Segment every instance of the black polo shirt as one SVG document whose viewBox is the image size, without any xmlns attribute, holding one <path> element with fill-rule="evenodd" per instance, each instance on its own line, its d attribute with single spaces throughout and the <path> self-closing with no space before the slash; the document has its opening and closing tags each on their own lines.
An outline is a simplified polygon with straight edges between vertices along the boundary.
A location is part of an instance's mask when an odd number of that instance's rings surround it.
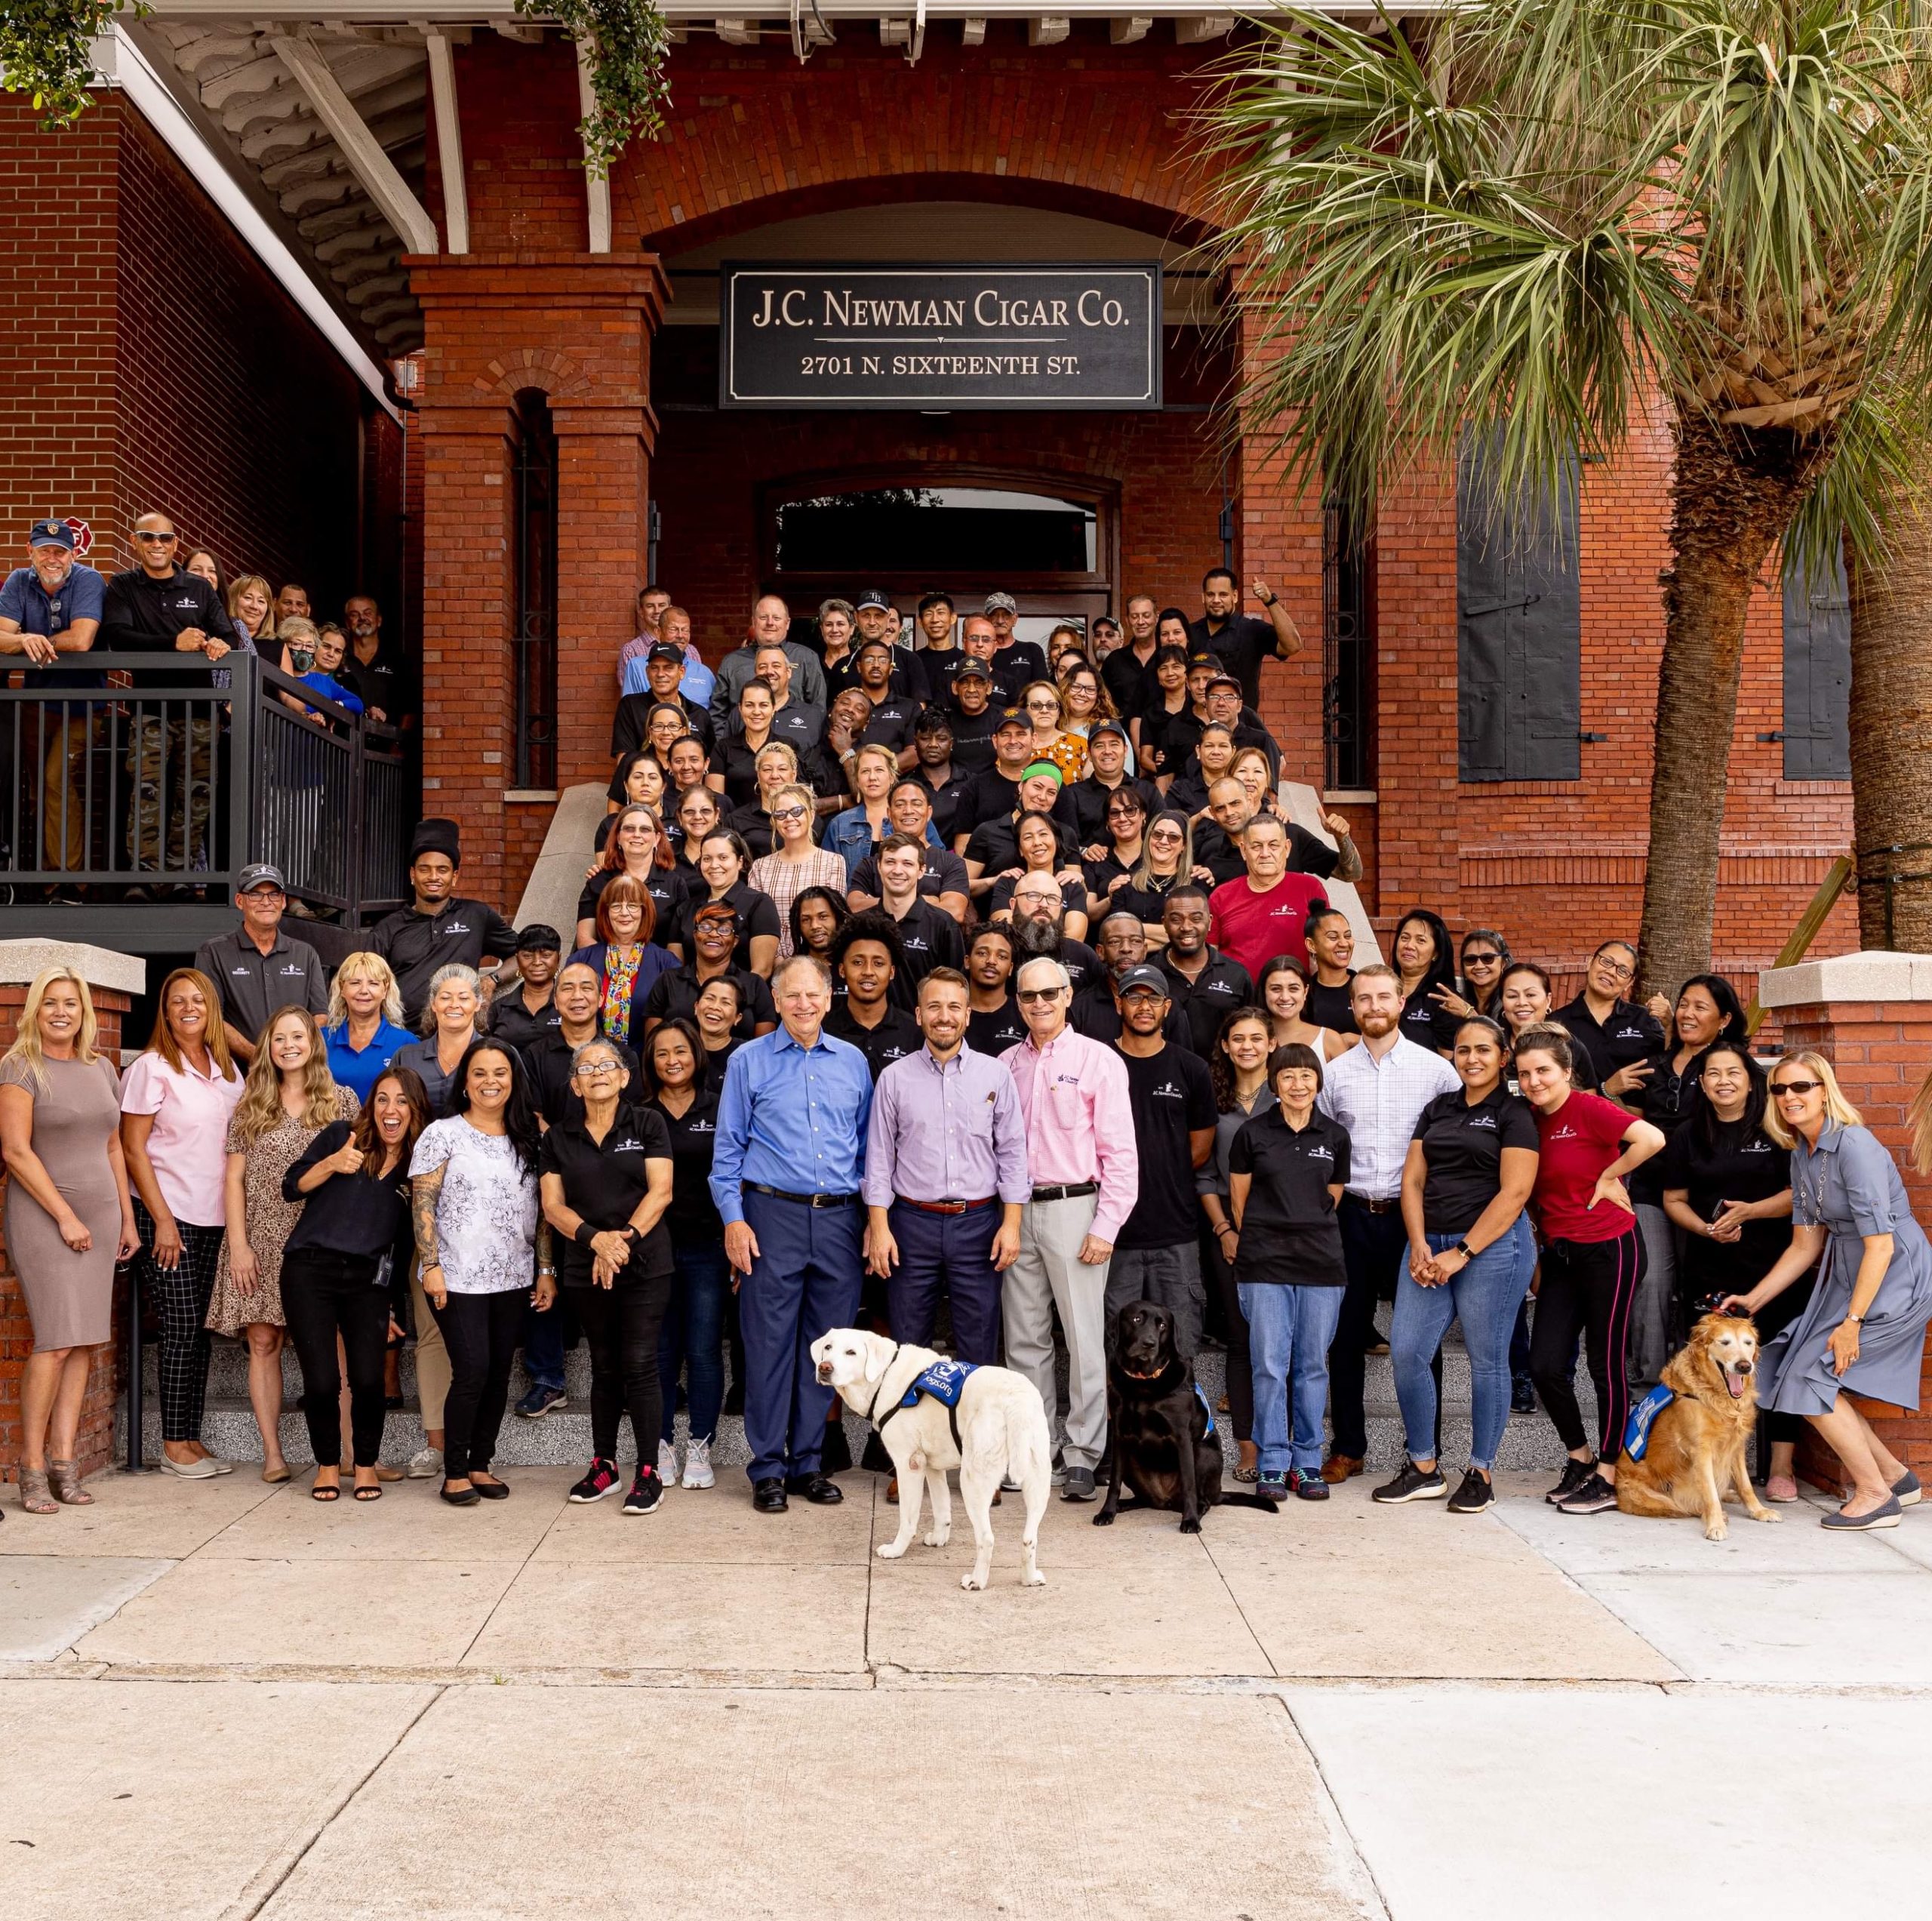
<svg viewBox="0 0 1932 1921">
<path fill-rule="evenodd" d="M 971 885 L 963 859 L 946 848 L 928 843 L 924 845 L 922 866 L 917 891 L 922 898 L 931 899 L 949 891 L 968 895 Z M 851 873 L 849 891 L 880 897 L 881 891 L 875 856 L 868 855 Z"/>
<path fill-rule="evenodd" d="M 1105 913 L 1123 912 L 1134 913 L 1146 924 L 1160 925 L 1168 894 L 1176 887 L 1192 879 L 1189 874 L 1178 872 L 1164 878 L 1150 876 L 1149 885 L 1138 886 L 1131 881 L 1109 896 Z"/>
<path fill-rule="evenodd" d="M 891 748 L 895 753 L 912 745 L 914 727 L 924 703 L 909 694 L 888 694 L 886 698 L 873 703 L 870 716 L 856 744 L 878 744 Z"/>
<path fill-rule="evenodd" d="M 1134 1205 L 1116 1239 L 1117 1248 L 1164 1248 L 1195 1243 L 1201 1221 L 1190 1138 L 1192 1132 L 1214 1129 L 1219 1116 L 1208 1065 L 1183 1046 L 1169 1045 L 1150 1057 L 1121 1053 L 1130 1085 L 1139 1167 L 1139 1182 Z"/>
<path fill-rule="evenodd" d="M 952 833 L 968 830 L 972 823 L 973 787 L 978 777 L 995 764 L 993 737 L 1001 717 L 997 705 L 990 703 L 980 713 L 968 716 L 955 706 L 949 707 L 947 716 L 954 739 L 953 765 L 968 777 L 962 785 Z"/>
<path fill-rule="evenodd" d="M 652 984 L 645 1005 L 647 1022 L 681 1016 L 690 1018 L 703 984 L 697 977 L 694 961 L 660 974 Z M 737 981 L 741 991 L 741 1016 L 734 1030 L 740 1039 L 751 1039 L 755 1024 L 776 1024 L 777 1017 L 768 981 L 745 968 L 734 967 L 727 970 Z"/>
<path fill-rule="evenodd" d="M 705 1043 L 706 1059 L 703 1086 L 714 1100 L 721 1094 L 726 1072 L 732 1056 L 746 1044 L 741 1039 L 732 1038 L 720 1048 Z"/>
<path fill-rule="evenodd" d="M 998 874 L 1020 864 L 1017 842 L 1017 823 L 1010 817 L 988 822 L 975 829 L 969 838 L 964 860 L 983 863 L 983 874 Z M 1058 839 L 1061 865 L 1075 864 L 1075 851 L 1070 830 L 1065 824 L 1048 817 Z"/>
<path fill-rule="evenodd" d="M 935 782 L 927 769 L 915 766 L 910 777 L 917 779 L 931 797 L 934 827 L 949 850 L 956 833 L 961 804 L 974 774 L 963 766 L 955 756 L 948 778 Z"/>
<path fill-rule="evenodd" d="M 723 777 L 724 796 L 731 808 L 743 807 L 755 801 L 757 796 L 756 756 L 764 746 L 781 740 L 799 750 L 801 774 L 804 768 L 804 752 L 797 742 L 781 734 L 775 722 L 766 741 L 758 748 L 750 747 L 735 725 L 711 749 L 709 772 Z"/>
<path fill-rule="evenodd" d="M 619 759 L 645 744 L 648 715 L 657 706 L 679 706 L 684 711 L 690 733 L 699 740 L 709 753 L 715 739 L 707 709 L 680 694 L 662 702 L 654 695 L 645 691 L 623 695 L 617 703 L 614 718 L 611 752 Z"/>
<path fill-rule="evenodd" d="M 1706 1223 L 1715 1221 L 1726 1201 L 1761 1201 L 1783 1193 L 1790 1185 L 1790 1155 L 1777 1147 L 1760 1127 L 1747 1127 L 1743 1120 L 1724 1124 L 1711 1115 L 1680 1128 L 1650 1165 L 1659 1168 L 1659 1190 L 1684 1190 L 1691 1211 Z M 1721 1242 L 1703 1236 L 1684 1236 L 1680 1245 L 1679 1280 L 1687 1303 L 1693 1306 L 1708 1295 L 1749 1291 L 1791 1243 L 1791 1224 L 1788 1219 L 1747 1221 L 1735 1242 Z M 1787 1292 L 1802 1298 L 1808 1290 L 1801 1280 Z M 1712 1141 L 1705 1139 L 1705 1119 L 1714 1122 Z M 1775 1309 L 1786 1310 L 1788 1301 L 1780 1296 Z"/>
<path fill-rule="evenodd" d="M 1076 847 L 1110 842 L 1106 813 L 1116 790 L 1089 775 L 1063 787 L 1054 806 L 1054 817 L 1071 829 Z M 1149 821 L 1165 803 L 1152 782 L 1124 776 L 1117 786 L 1129 788 L 1141 798 Z"/>
<path fill-rule="evenodd" d="M 222 1016 L 252 1042 L 257 1039 L 277 1009 L 294 1004 L 318 1017 L 325 1013 L 329 1002 L 324 965 L 316 951 L 306 943 L 291 939 L 278 925 L 269 953 L 264 956 L 244 928 L 205 942 L 196 953 L 195 966 L 215 983 L 220 996 Z"/>
<path fill-rule="evenodd" d="M 660 945 L 675 944 L 681 939 L 679 931 L 688 896 L 685 880 L 674 865 L 669 867 L 653 867 L 644 885 L 653 902 L 655 912 L 653 937 Z M 601 870 L 592 875 L 580 891 L 577 911 L 579 919 L 594 919 L 598 900 L 618 870 Z"/>
<path fill-rule="evenodd" d="M 233 645 L 237 637 L 217 590 L 202 578 L 177 565 L 169 577 L 156 580 L 138 567 L 115 574 L 106 581 L 95 647 L 100 652 L 144 652 L 162 655 L 176 654 L 175 641 L 183 632 L 193 628 Z M 136 688 L 170 685 L 210 685 L 210 664 L 200 652 L 180 654 L 153 671 L 136 670 L 131 677 Z"/>
<path fill-rule="evenodd" d="M 1662 1025 L 1644 1008 L 1620 999 L 1614 1004 L 1608 1019 L 1600 1024 L 1590 1012 L 1586 997 L 1580 994 L 1570 1003 L 1554 1011 L 1551 1018 L 1562 1025 L 1590 1057 L 1598 1084 L 1624 1067 L 1663 1054 L 1669 1046 Z"/>
<path fill-rule="evenodd" d="M 1177 712 L 1168 713 L 1156 687 L 1140 712 L 1141 756 L 1143 765 L 1158 773 L 1179 775 L 1196 751 L 1204 722 L 1193 713 L 1191 704 L 1186 704 Z"/>
<path fill-rule="evenodd" d="M 1103 977 L 1095 977 L 1075 993 L 1069 1008 L 1068 1024 L 1085 1037 L 1109 1045 L 1116 1042 L 1124 1028 L 1109 984 Z M 1163 1037 L 1180 1050 L 1190 1051 L 1186 1016 L 1180 1007 L 1171 1005 L 1162 1028 Z"/>
<path fill-rule="evenodd" d="M 1353 1034 L 1359 1032 L 1352 1008 L 1352 985 L 1355 970 L 1349 969 L 1347 981 L 1340 986 L 1327 986 L 1311 977 L 1303 1017 L 1311 1024 L 1341 1033 Z"/>
<path fill-rule="evenodd" d="M 887 1066 L 916 1051 L 923 1043 L 923 1036 L 913 1017 L 888 1000 L 883 1018 L 876 1027 L 867 1028 L 853 1017 L 848 999 L 836 1002 L 825 1017 L 823 1031 L 852 1044 L 864 1054 L 875 1085 Z"/>
<path fill-rule="evenodd" d="M 541 1041 L 546 1035 L 561 1030 L 561 1017 L 550 994 L 534 1014 L 526 1007 L 521 983 L 491 1000 L 482 1025 L 486 1032 L 525 1052 Z"/>
<path fill-rule="evenodd" d="M 905 962 L 896 971 L 889 993 L 893 1002 L 909 1011 L 916 1005 L 917 986 L 927 974 L 940 966 L 963 969 L 964 949 L 959 925 L 949 913 L 918 898 L 897 922 Z"/>
<path fill-rule="evenodd" d="M 1172 999 L 1186 1017 L 1189 1045 L 1204 1060 L 1211 1060 L 1214 1045 L 1226 1014 L 1236 1008 L 1247 1005 L 1256 999 L 1252 979 L 1245 967 L 1210 945 L 1206 963 L 1196 978 L 1190 983 L 1164 947 L 1152 959 L 1168 978 Z"/>
<path fill-rule="evenodd" d="M 989 663 L 996 675 L 1003 673 L 1010 678 L 1016 691 L 1032 682 L 1051 679 L 1043 649 L 1035 642 L 1017 639 L 1007 645 L 996 648 Z"/>
<path fill-rule="evenodd" d="M 1144 663 L 1138 657 L 1131 642 L 1112 652 L 1101 664 L 1101 677 L 1120 715 L 1128 717 L 1140 711 L 1149 697 L 1158 695 L 1158 688 L 1152 664 L 1158 648 L 1152 650 Z"/>
<path fill-rule="evenodd" d="M 399 651 L 379 641 L 376 655 L 367 663 L 358 660 L 352 639 L 343 665 L 334 676 L 362 699 L 366 710 L 380 708 L 386 719 L 378 724 L 396 728 L 415 707 L 411 668 Z"/>
<path fill-rule="evenodd" d="M 555 1125 L 544 1134 L 540 1152 L 540 1172 L 561 1178 L 565 1203 L 590 1227 L 600 1231 L 624 1227 L 649 1192 L 649 1162 L 674 1160 L 672 1141 L 663 1116 L 650 1105 L 622 1099 L 601 1142 L 596 1141 L 581 1118 Z M 673 1264 L 672 1236 L 661 1221 L 633 1244 L 629 1258 L 613 1279 L 614 1291 L 670 1273 Z M 553 1236 L 560 1283 L 566 1287 L 592 1285 L 593 1253 L 583 1242 Z"/>
<path fill-rule="evenodd" d="M 1399 1023 L 1400 1034 L 1420 1046 L 1438 1053 L 1454 1049 L 1456 1031 L 1461 1024 L 1461 1017 L 1448 1011 L 1430 996 L 1436 987 L 1442 984 L 1427 981 L 1417 989 L 1413 999 L 1405 1001 Z"/>
<path fill-rule="evenodd" d="M 1000 1008 L 989 1011 L 974 1010 L 969 1012 L 965 1043 L 975 1052 L 997 1056 L 1027 1038 L 1027 1029 L 1018 1010 L 1017 1001 L 1010 995 Z"/>
<path fill-rule="evenodd" d="M 451 897 L 432 916 L 423 915 L 412 904 L 384 917 L 370 933 L 368 947 L 386 959 L 395 976 L 405 1008 L 405 1025 L 419 1027 L 434 973 L 445 965 L 460 964 L 478 969 L 484 958 L 507 959 L 515 953 L 516 931 L 496 909 L 474 899 Z"/>
<path fill-rule="evenodd" d="M 1215 653 L 1229 673 L 1242 684 L 1244 703 L 1251 708 L 1259 704 L 1261 664 L 1276 655 L 1278 641 L 1271 621 L 1237 612 L 1217 631 L 1212 630 L 1206 616 L 1189 623 L 1190 652 L 1204 649 Z"/>
<path fill-rule="evenodd" d="M 736 965 L 748 972 L 750 966 L 749 941 L 755 937 L 780 938 L 782 929 L 776 905 L 770 897 L 742 879 L 732 885 L 723 899 L 737 910 L 743 925 L 734 956 Z M 688 891 L 677 923 L 674 937 L 688 956 L 697 954 L 691 931 L 693 919 L 698 909 L 710 903 L 709 885 L 706 883 L 697 891 Z"/>
<path fill-rule="evenodd" d="M 1057 959 L 1069 974 L 1071 985 L 1076 996 L 1090 981 L 1104 980 L 1106 971 L 1093 949 L 1083 942 L 1063 936 L 1055 951 L 1046 956 L 1034 956 L 1020 947 L 1015 950 L 1015 974 L 1032 959 L 1045 957 Z"/>
<path fill-rule="evenodd" d="M 559 1025 L 520 1051 L 529 1072 L 535 1104 L 546 1125 L 552 1128 L 583 1116 L 584 1104 L 571 1085 L 572 1064 L 576 1045 L 567 1041 Z M 630 1077 L 622 1099 L 626 1101 L 637 1100 L 641 1094 L 641 1075 L 636 1056 L 623 1042 L 613 1042 L 630 1070 Z M 607 1039 L 600 1033 L 593 1038 Z"/>
<path fill-rule="evenodd" d="M 996 760 L 978 772 L 962 801 L 957 817 L 957 831 L 971 833 L 986 824 L 1009 818 L 1020 804 L 1020 782 L 1000 772 Z"/>
<path fill-rule="evenodd" d="M 1423 1199 L 1424 1224 L 1429 1233 L 1463 1236 L 1470 1230 L 1500 1190 L 1500 1152 L 1506 1147 L 1540 1151 L 1534 1113 L 1527 1103 L 1499 1085 L 1483 1101 L 1472 1106 L 1461 1088 L 1445 1092 L 1429 1101 L 1419 1116 L 1411 1138 L 1422 1144 L 1426 1166 Z"/>
<path fill-rule="evenodd" d="M 1349 1168 L 1349 1140 L 1346 1130 L 1316 1109 L 1299 1133 L 1289 1125 L 1285 1111 L 1278 1107 L 1246 1122 L 1235 1134 L 1229 1150 L 1229 1172 L 1252 1177 L 1238 1234 L 1236 1271 L 1241 1282 L 1340 1287 L 1346 1284 L 1340 1233 L 1329 1187 L 1346 1185 Z"/>
<path fill-rule="evenodd" d="M 648 1104 L 666 1124 L 674 1163 L 672 1200 L 663 1220 L 677 1247 L 719 1247 L 723 1226 L 709 1189 L 709 1174 L 715 1148 L 718 1096 L 715 1089 L 699 1091 L 682 1116 L 675 1116 L 656 1100 Z"/>
</svg>

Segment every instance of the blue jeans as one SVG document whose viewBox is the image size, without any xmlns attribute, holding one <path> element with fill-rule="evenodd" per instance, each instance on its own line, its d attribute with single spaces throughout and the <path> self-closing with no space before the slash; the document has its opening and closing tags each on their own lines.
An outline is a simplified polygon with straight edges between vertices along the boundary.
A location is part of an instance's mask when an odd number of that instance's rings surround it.
<svg viewBox="0 0 1932 1921">
<path fill-rule="evenodd" d="M 1328 1354 L 1342 1312 L 1343 1288 L 1251 1282 L 1238 1285 L 1239 1304 L 1248 1325 L 1254 1396 L 1254 1434 L 1261 1473 L 1280 1476 L 1292 1468 L 1306 1475 L 1319 1473 L 1323 1456 L 1324 1423 L 1328 1396 Z M 1286 1427 L 1291 1376 L 1294 1429 L 1292 1451 Z"/>
<path fill-rule="evenodd" d="M 1492 1466 L 1509 1416 L 1512 1382 L 1509 1360 L 1511 1336 L 1536 1263 L 1535 1243 L 1527 1217 L 1520 1215 L 1506 1234 L 1476 1254 L 1447 1284 L 1429 1288 L 1417 1285 L 1404 1263 L 1399 1277 L 1391 1335 L 1392 1363 L 1410 1457 L 1420 1461 L 1435 1455 L 1439 1399 L 1429 1365 L 1452 1319 L 1460 1319 L 1472 1373 L 1471 1467 L 1488 1471 Z M 1456 1245 L 1460 1235 L 1429 1234 L 1429 1245 L 1437 1254 Z"/>
<path fill-rule="evenodd" d="M 708 1442 L 715 1434 L 724 1395 L 722 1345 L 730 1276 L 721 1242 L 675 1248 L 672 1290 L 660 1335 L 658 1366 L 663 1397 L 661 1439 L 672 1441 L 679 1367 L 688 1372 L 688 1405 L 690 1438 Z"/>
</svg>

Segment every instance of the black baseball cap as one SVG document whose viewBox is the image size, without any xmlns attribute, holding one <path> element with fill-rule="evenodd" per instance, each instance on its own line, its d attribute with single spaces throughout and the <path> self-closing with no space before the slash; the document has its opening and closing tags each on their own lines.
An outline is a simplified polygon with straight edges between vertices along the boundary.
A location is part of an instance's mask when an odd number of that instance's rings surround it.
<svg viewBox="0 0 1932 1921">
<path fill-rule="evenodd" d="M 537 922 L 528 925 L 518 931 L 515 946 L 516 953 L 561 952 L 562 944 L 561 935 L 555 928 L 547 924 Z"/>
<path fill-rule="evenodd" d="M 1030 734 L 1032 730 L 1032 725 L 1029 718 L 1017 710 L 1008 709 L 1002 713 L 995 725 L 995 734 L 1009 727 L 1017 726 L 1024 729 Z"/>
<path fill-rule="evenodd" d="M 1146 991 L 1163 998 L 1171 997 L 1172 988 L 1168 977 L 1158 968 L 1143 964 L 1129 968 L 1117 983 L 1116 993 L 1121 999 L 1135 991 Z"/>
<path fill-rule="evenodd" d="M 1111 734 L 1126 743 L 1129 739 L 1128 731 L 1121 722 L 1108 719 L 1090 727 L 1088 737 L 1090 742 L 1103 734 Z"/>
<path fill-rule="evenodd" d="M 238 894 L 246 894 L 266 885 L 285 892 L 286 889 L 285 879 L 279 867 L 270 863 L 259 863 L 245 867 L 236 878 L 236 891 Z"/>
<path fill-rule="evenodd" d="M 854 604 L 855 608 L 861 610 L 869 608 L 889 611 L 892 604 L 888 596 L 881 590 L 874 588 L 866 590 L 861 593 Z"/>
<path fill-rule="evenodd" d="M 683 649 L 673 643 L 661 642 L 654 644 L 647 651 L 647 664 L 663 662 L 684 667 L 685 658 Z"/>
<path fill-rule="evenodd" d="M 1223 669 L 1208 683 L 1208 691 L 1211 691 L 1223 686 L 1232 688 L 1238 693 L 1244 691 L 1241 681 Z"/>
<path fill-rule="evenodd" d="M 977 679 L 991 683 L 992 677 L 990 670 L 984 662 L 975 657 L 969 655 L 962 660 L 952 675 L 954 683 L 968 678 Z"/>
</svg>

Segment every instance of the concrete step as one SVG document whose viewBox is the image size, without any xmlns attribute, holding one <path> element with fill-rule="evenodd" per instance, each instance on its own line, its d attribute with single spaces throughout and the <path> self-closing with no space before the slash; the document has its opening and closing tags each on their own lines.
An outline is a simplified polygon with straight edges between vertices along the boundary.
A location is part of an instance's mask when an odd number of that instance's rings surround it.
<svg viewBox="0 0 1932 1921">
<path fill-rule="evenodd" d="M 537 1421 L 506 1415 L 496 1458 L 508 1465 L 565 1464 L 588 1460 L 591 1452 L 588 1348 L 580 1343 L 566 1354 L 566 1406 Z M 260 1461 L 263 1452 L 247 1398 L 247 1356 L 240 1342 L 216 1338 L 203 1439 L 219 1456 L 238 1461 Z M 1371 1470 L 1398 1467 L 1405 1452 L 1402 1430 L 1387 1356 L 1370 1356 L 1365 1407 Z M 1497 1454 L 1500 1470 L 1558 1470 L 1564 1451 L 1540 1408 L 1528 1415 L 1512 1415 Z M 1453 1464 L 1466 1458 L 1469 1437 L 1469 1367 L 1466 1351 L 1453 1344 L 1444 1350 L 1443 1445 L 1444 1458 Z M 405 1408 L 387 1416 L 383 1458 L 400 1464 L 424 1444 L 416 1404 L 414 1348 L 405 1348 L 401 1359 Z M 291 1348 L 284 1347 L 285 1408 L 280 1430 L 285 1455 L 292 1462 L 307 1463 L 312 1458 L 300 1409 L 300 1373 Z M 724 1416 L 712 1448 L 712 1461 L 721 1467 L 742 1467 L 747 1459 L 741 1418 Z M 1211 1347 L 1197 1356 L 1196 1377 L 1213 1405 L 1226 1384 L 1226 1352 Z M 149 1393 L 144 1410 L 144 1448 L 150 1459 L 159 1451 L 161 1438 L 152 1348 L 143 1371 Z M 854 1461 L 861 1458 L 869 1426 L 849 1415 L 844 1422 Z M 1586 1423 L 1594 1421 L 1594 1398 L 1586 1376 L 1580 1365 L 1579 1396 Z M 530 1384 L 518 1358 L 509 1387 L 512 1409 Z M 1231 1463 L 1237 1452 L 1229 1421 L 1217 1417 L 1223 1447 Z M 620 1429 L 620 1458 L 635 1458 L 627 1418 Z M 125 1402 L 117 1416 L 117 1448 L 125 1452 Z M 688 1430 L 681 1411 L 677 1421 L 681 1442 Z M 1063 1357 L 1060 1372 L 1063 1407 L 1066 1377 Z"/>
</svg>

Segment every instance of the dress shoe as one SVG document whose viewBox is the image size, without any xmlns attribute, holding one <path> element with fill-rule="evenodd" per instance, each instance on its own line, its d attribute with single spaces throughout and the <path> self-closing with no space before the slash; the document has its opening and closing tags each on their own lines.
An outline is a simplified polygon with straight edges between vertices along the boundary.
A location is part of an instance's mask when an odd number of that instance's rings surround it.
<svg viewBox="0 0 1932 1921">
<path fill-rule="evenodd" d="M 812 1504 L 826 1505 L 838 1504 L 844 1498 L 842 1490 L 826 1475 L 822 1473 L 789 1477 L 783 1485 L 786 1494 L 797 1494 Z"/>
<path fill-rule="evenodd" d="M 896 1507 L 900 1504 L 899 1479 L 895 1473 L 891 1476 L 887 1488 L 884 1498 L 887 1504 Z"/>
<path fill-rule="evenodd" d="M 1321 1479 L 1331 1486 L 1340 1484 L 1364 1471 L 1364 1462 L 1362 1458 L 1333 1452 L 1328 1458 L 1321 1470 Z"/>
<path fill-rule="evenodd" d="M 753 1502 L 755 1509 L 761 1513 L 777 1513 L 786 1511 L 789 1506 L 785 1483 L 779 1479 L 774 1478 L 758 1481 L 753 1487 Z"/>
</svg>

